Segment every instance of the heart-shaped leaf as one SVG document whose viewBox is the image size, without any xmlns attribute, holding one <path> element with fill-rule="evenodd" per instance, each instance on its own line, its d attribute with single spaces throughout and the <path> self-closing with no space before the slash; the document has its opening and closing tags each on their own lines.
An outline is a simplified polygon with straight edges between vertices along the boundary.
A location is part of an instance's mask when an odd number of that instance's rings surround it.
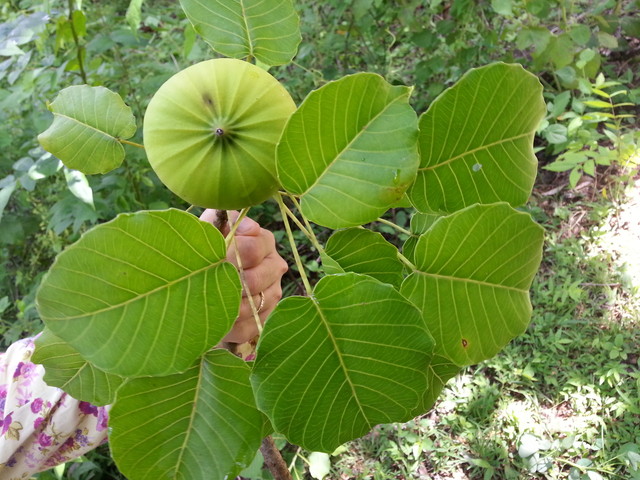
<svg viewBox="0 0 640 480">
<path fill-rule="evenodd" d="M 54 116 L 53 124 L 37 137 L 43 148 L 57 157 L 69 168 L 81 171 L 86 174 L 106 173 L 119 166 L 123 161 L 125 154 L 124 148 L 119 139 L 127 139 L 134 135 L 136 128 L 136 122 L 131 110 L 118 95 L 104 87 L 91 87 L 84 85 L 64 88 L 49 106 Z"/>
<path fill-rule="evenodd" d="M 110 413 L 110 443 L 114 458 L 120 470 L 130 478 L 138 480 L 168 478 L 182 478 L 192 480 L 235 478 L 240 471 L 252 461 L 263 437 L 269 434 L 271 429 L 264 415 L 256 408 L 249 380 L 250 367 L 244 362 L 223 349 L 207 352 L 194 366 L 183 373 L 161 377 L 147 377 L 130 380 L 118 392 L 117 400 Z"/>
<path fill-rule="evenodd" d="M 419 140 L 421 159 L 418 176 L 408 195 L 417 209 L 424 212 L 453 212 L 476 203 L 490 203 L 504 201 L 516 206 L 524 204 L 530 196 L 537 170 L 537 163 L 532 144 L 535 131 L 546 110 L 541 84 L 535 76 L 525 71 L 521 66 L 499 63 L 468 71 L 457 83 L 438 97 L 421 117 Z"/>
<path fill-rule="evenodd" d="M 237 270 L 225 260 L 226 249 L 222 235 L 213 225 L 200 221 L 193 215 L 177 210 L 143 211 L 132 214 L 121 214 L 112 221 L 95 227 L 58 257 L 44 279 L 37 295 L 37 304 L 41 317 L 52 332 L 71 345 L 88 361 L 105 371 L 124 376 L 161 375 L 184 371 L 208 349 L 217 344 L 230 328 L 239 311 L 241 286 Z"/>
<path fill-rule="evenodd" d="M 301 39 L 298 16 L 291 0 L 179 0 L 183 10 L 195 29 L 216 52 L 232 58 L 242 58 L 253 57 L 267 65 L 282 65 L 290 62 L 295 55 Z"/>
<path fill-rule="evenodd" d="M 291 442 L 313 451 L 331 452 L 345 441 L 361 436 L 376 424 L 409 420 L 428 388 L 427 371 L 432 353 L 433 342 L 416 308 L 392 287 L 367 276 L 347 273 L 327 276 L 318 282 L 311 297 L 290 297 L 280 302 L 268 320 L 258 345 L 257 358 L 251 377 L 258 407 L 268 415 L 276 431 L 284 434 Z"/>
<path fill-rule="evenodd" d="M 382 234 L 361 228 L 351 228 L 335 232 L 328 240 L 325 249 L 326 254 L 339 265 L 340 271 L 358 273 L 368 275 L 384 283 L 389 283 L 398 287 L 402 283 L 403 265 L 398 258 L 398 250 L 383 238 Z M 341 273 L 332 271 L 329 263 L 329 268 L 325 267 L 325 273 Z"/>
<path fill-rule="evenodd" d="M 35 341 L 36 348 L 32 358 L 33 363 L 44 365 L 45 371 L 44 381 L 49 385 L 60 388 L 76 399 L 88 402 L 94 405 L 107 405 L 114 402 L 117 389 L 122 385 L 124 379 L 116 375 L 105 373 L 83 359 L 74 348 L 51 333 L 46 327 L 43 332 Z"/>
<path fill-rule="evenodd" d="M 403 197 L 404 193 L 414 180 L 418 164 L 416 115 L 408 102 L 411 88 L 391 85 L 378 75 L 367 73 L 359 73 L 331 82 L 309 94 L 296 112 L 291 116 L 278 145 L 276 162 L 279 180 L 286 190 L 301 197 L 301 211 L 307 218 L 321 225 L 333 228 L 357 226 L 373 221 Z"/>
<path fill-rule="evenodd" d="M 437 220 L 418 242 L 413 256 L 418 270 L 405 279 L 400 291 L 422 310 L 427 327 L 436 340 L 435 352 L 461 367 L 479 362 L 492 357 L 513 338 L 525 330 L 530 320 L 531 310 L 528 290 L 541 260 L 543 237 L 543 229 L 526 214 L 515 210 L 505 203 L 488 205 L 476 205 Z"/>
</svg>

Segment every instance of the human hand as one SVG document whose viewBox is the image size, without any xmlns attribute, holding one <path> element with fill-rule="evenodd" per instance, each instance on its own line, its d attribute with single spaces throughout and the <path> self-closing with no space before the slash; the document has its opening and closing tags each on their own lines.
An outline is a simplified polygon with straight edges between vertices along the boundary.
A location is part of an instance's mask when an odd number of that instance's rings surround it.
<svg viewBox="0 0 640 480">
<path fill-rule="evenodd" d="M 258 223 L 249 218 L 245 217 L 236 230 L 235 241 L 231 243 L 227 253 L 227 260 L 237 267 L 236 246 L 240 256 L 244 280 L 242 301 L 239 314 L 231 330 L 222 341 L 237 344 L 248 342 L 258 334 L 258 329 L 247 296 L 247 291 L 251 293 L 256 310 L 262 303 L 259 313 L 260 320 L 263 324 L 282 296 L 281 278 L 288 269 L 287 263 L 276 251 L 274 235 L 269 231 L 260 227 Z M 201 214 L 200 219 L 213 224 L 216 219 L 216 210 L 208 209 Z M 238 217 L 238 212 L 229 210 L 229 224 L 233 224 Z M 228 226 L 221 232 L 226 235 L 229 230 Z M 260 293 L 264 294 L 264 302 Z"/>
</svg>

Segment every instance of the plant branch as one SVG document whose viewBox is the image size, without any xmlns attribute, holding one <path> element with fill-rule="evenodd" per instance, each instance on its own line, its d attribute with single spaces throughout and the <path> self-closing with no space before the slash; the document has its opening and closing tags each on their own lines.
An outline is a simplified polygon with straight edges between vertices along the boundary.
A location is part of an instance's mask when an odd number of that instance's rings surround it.
<svg viewBox="0 0 640 480">
<path fill-rule="evenodd" d="M 279 206 L 289 241 L 300 276 L 308 296 L 310 295 L 312 290 L 303 265 L 299 255 L 289 222 L 285 204 L 280 194 L 276 194 L 275 198 Z"/>
<path fill-rule="evenodd" d="M 215 210 L 215 216 L 214 225 L 220 232 L 224 234 L 224 230 L 225 230 L 228 224 L 228 214 L 227 210 Z"/>
<path fill-rule="evenodd" d="M 69 16 L 68 18 L 69 20 L 71 32 L 76 46 L 76 55 L 78 64 L 80 71 L 80 75 L 84 83 L 88 84 L 86 72 L 84 68 L 82 56 L 82 52 L 85 48 L 80 45 L 79 37 L 77 32 L 75 28 L 73 16 L 75 9 L 73 4 L 74 0 L 68 0 Z"/>
<path fill-rule="evenodd" d="M 265 461 L 266 465 L 276 480 L 293 480 L 286 464 L 275 444 L 271 436 L 268 436 L 263 439 L 260 449 Z"/>
<path fill-rule="evenodd" d="M 139 148 L 144 149 L 145 147 L 141 144 L 130 141 L 123 139 L 118 138 L 120 139 L 116 139 L 121 143 L 133 146 Z"/>
</svg>

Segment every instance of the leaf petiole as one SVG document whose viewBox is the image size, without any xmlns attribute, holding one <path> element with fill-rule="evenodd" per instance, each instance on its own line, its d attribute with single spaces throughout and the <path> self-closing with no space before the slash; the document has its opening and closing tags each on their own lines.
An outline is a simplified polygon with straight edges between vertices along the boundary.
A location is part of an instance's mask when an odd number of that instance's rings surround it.
<svg viewBox="0 0 640 480">
<path fill-rule="evenodd" d="M 280 208 L 288 238 L 301 279 L 304 285 L 306 293 L 310 296 L 312 290 L 303 265 L 297 250 L 297 246 L 294 240 L 287 213 L 287 208 L 280 193 L 277 193 L 274 197 Z"/>
<path fill-rule="evenodd" d="M 398 257 L 405 265 L 408 268 L 412 271 L 414 271 L 414 272 L 418 270 L 416 266 L 408 259 L 402 254 L 398 251 L 398 254 L 397 252 Z"/>
<path fill-rule="evenodd" d="M 311 233 L 300 221 L 291 210 L 291 209 L 285 205 L 284 206 L 286 210 L 286 213 L 289 217 L 296 225 L 303 234 L 311 241 Z"/>
<path fill-rule="evenodd" d="M 245 290 L 247 299 L 260 335 L 263 329 L 257 308 L 253 299 L 254 292 L 250 291 L 246 282 L 242 261 L 236 242 L 235 234 L 239 226 L 243 219 L 248 213 L 251 207 L 245 207 L 240 212 L 235 222 L 231 225 L 230 230 L 225 239 L 225 244 L 227 251 L 232 243 L 235 245 L 235 252 L 237 267 L 240 277 L 242 285 Z M 228 218 L 226 210 L 217 210 L 217 214 L 216 227 L 221 231 L 228 222 Z"/>
<path fill-rule="evenodd" d="M 315 247 L 319 254 L 324 254 L 324 249 L 317 239 L 314 232 L 312 227 L 306 218 L 307 217 L 302 216 L 306 228 L 300 227 L 299 222 L 293 213 L 287 208 L 290 213 L 303 232 L 312 243 L 314 247 Z M 300 213 L 301 210 L 300 205 L 295 196 L 287 194 L 293 203 L 296 208 Z"/>
<path fill-rule="evenodd" d="M 241 257 L 235 241 L 235 235 L 232 240 L 234 244 L 235 248 L 235 253 L 237 264 L 237 268 L 240 275 L 242 285 L 245 290 L 247 299 L 253 315 L 256 325 L 258 329 L 258 335 L 262 334 L 263 327 L 259 315 L 257 308 L 253 299 L 254 293 L 249 290 L 244 273 Z M 236 222 L 237 225 L 239 222 Z"/>
<path fill-rule="evenodd" d="M 405 229 L 401 227 L 390 221 L 383 218 L 378 218 L 376 221 L 384 224 L 390 226 L 400 232 L 409 236 L 414 236 L 414 234 L 408 230 Z"/>
<path fill-rule="evenodd" d="M 117 140 L 121 143 L 133 146 L 139 148 L 144 149 L 145 147 L 141 144 L 134 142 L 129 141 L 121 138 L 117 138 Z"/>
<path fill-rule="evenodd" d="M 252 207 L 246 207 L 241 210 L 236 220 L 231 227 L 229 232 L 225 238 L 225 245 L 228 251 L 228 249 L 235 236 L 236 231 L 240 224 L 243 218 L 247 215 L 249 210 Z"/>
</svg>

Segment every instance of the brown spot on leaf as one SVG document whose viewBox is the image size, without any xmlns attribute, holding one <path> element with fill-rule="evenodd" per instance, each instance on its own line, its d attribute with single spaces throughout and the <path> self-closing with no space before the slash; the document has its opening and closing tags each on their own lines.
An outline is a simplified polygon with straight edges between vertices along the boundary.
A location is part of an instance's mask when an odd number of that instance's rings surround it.
<svg viewBox="0 0 640 480">
<path fill-rule="evenodd" d="M 461 341 L 463 348 L 467 348 L 468 344 L 468 341 L 464 338 L 463 337 Z"/>
</svg>

